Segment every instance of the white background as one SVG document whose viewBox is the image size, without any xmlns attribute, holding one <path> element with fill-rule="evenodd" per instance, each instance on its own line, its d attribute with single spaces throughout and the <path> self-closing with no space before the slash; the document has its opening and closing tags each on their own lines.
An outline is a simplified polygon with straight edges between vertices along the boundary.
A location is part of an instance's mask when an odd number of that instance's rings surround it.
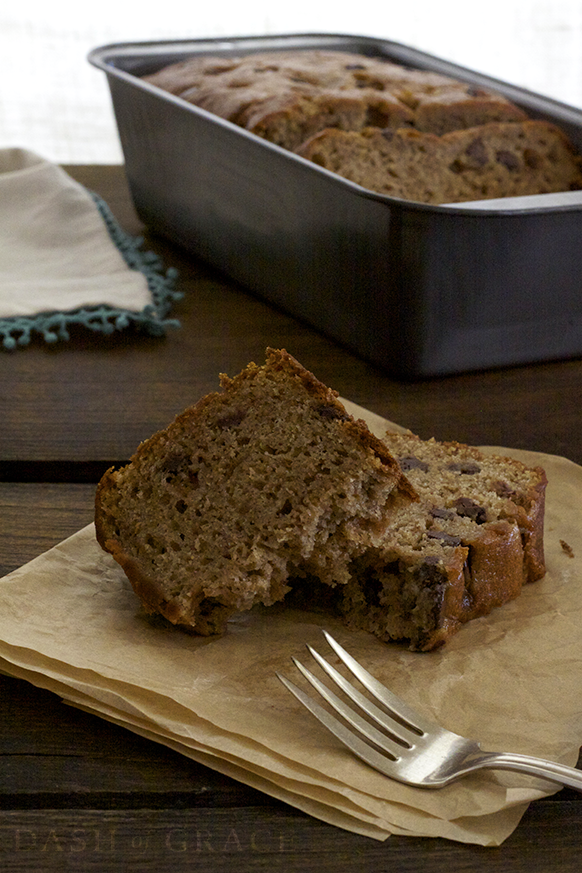
<svg viewBox="0 0 582 873">
<path fill-rule="evenodd" d="M 117 163 L 122 161 L 105 75 L 87 63 L 86 54 L 93 48 L 110 43 L 179 38 L 319 32 L 375 36 L 406 44 L 515 84 L 582 108 L 582 0 L 427 0 L 355 2 L 337 7 L 337 0 L 291 0 L 287 4 L 278 0 L 164 0 L 155 4 L 102 0 L 89 4 L 79 0 L 15 0 L 0 7 L 0 147 L 22 146 L 60 163 Z"/>
</svg>

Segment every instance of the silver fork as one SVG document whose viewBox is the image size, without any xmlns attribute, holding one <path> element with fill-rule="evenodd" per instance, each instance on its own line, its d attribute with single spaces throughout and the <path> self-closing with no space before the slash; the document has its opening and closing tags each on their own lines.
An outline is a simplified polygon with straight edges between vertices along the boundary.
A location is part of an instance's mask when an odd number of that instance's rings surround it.
<svg viewBox="0 0 582 873">
<path fill-rule="evenodd" d="M 479 769 L 495 769 L 519 771 L 582 791 L 582 771 L 553 762 L 518 754 L 484 752 L 478 743 L 446 730 L 418 713 L 390 691 L 361 666 L 330 634 L 324 631 L 327 641 L 343 663 L 376 700 L 382 705 L 382 710 L 355 687 L 310 645 L 308 651 L 334 683 L 374 722 L 381 727 L 381 731 L 334 693 L 297 659 L 292 658 L 299 670 L 315 689 L 353 729 L 349 728 L 296 685 L 279 673 L 278 678 L 315 717 L 357 756 L 382 773 L 394 779 L 417 787 L 438 788 Z"/>
</svg>

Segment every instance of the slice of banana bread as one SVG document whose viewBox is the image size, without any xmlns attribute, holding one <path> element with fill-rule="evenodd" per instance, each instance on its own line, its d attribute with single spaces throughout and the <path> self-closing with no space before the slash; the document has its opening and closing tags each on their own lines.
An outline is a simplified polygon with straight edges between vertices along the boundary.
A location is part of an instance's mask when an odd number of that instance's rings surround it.
<svg viewBox="0 0 582 873">
<path fill-rule="evenodd" d="M 345 582 L 345 568 L 349 555 L 381 540 L 386 525 L 398 507 L 417 497 L 384 443 L 346 412 L 336 395 L 284 351 L 268 350 L 265 366 L 251 364 L 235 378 L 221 377 L 223 391 L 210 394 L 177 417 L 168 427 L 141 444 L 128 466 L 106 472 L 97 489 L 95 521 L 98 541 L 122 567 L 147 611 L 164 615 L 171 622 L 204 634 L 221 633 L 230 614 L 250 609 L 256 602 L 269 605 L 286 595 L 289 576 L 299 573 L 314 552 L 327 555 L 325 582 Z"/>
<path fill-rule="evenodd" d="M 403 507 L 380 547 L 368 549 L 352 562 L 350 582 L 336 591 L 336 604 L 349 625 L 372 632 L 384 640 L 406 641 L 412 650 L 430 651 L 443 643 L 466 622 L 482 615 L 518 596 L 524 583 L 535 581 L 544 575 L 543 529 L 546 476 L 542 468 L 529 468 L 514 459 L 487 455 L 474 448 L 460 444 L 424 441 L 414 435 L 386 434 L 385 441 L 420 496 L 420 502 Z"/>
<path fill-rule="evenodd" d="M 490 123 L 464 130 L 453 131 L 440 136 L 409 129 L 391 130 L 368 128 L 359 132 L 328 129 L 314 136 L 297 149 L 297 154 L 364 187 L 393 197 L 433 204 L 449 203 L 582 189 L 582 162 L 562 132 L 553 124 L 537 119 L 522 122 Z"/>
<path fill-rule="evenodd" d="M 526 113 L 503 96 L 479 87 L 459 82 L 451 82 L 433 85 L 419 77 L 418 81 L 407 82 L 393 93 L 413 111 L 413 127 L 418 130 L 439 135 L 456 130 L 461 130 L 492 122 L 518 122 L 527 120 Z"/>
</svg>

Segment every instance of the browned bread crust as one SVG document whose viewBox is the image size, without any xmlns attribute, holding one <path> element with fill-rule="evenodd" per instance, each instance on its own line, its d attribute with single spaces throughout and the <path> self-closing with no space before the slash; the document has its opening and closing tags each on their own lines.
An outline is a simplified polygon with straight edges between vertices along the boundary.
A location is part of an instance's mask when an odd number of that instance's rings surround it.
<svg viewBox="0 0 582 873">
<path fill-rule="evenodd" d="M 381 548 L 363 555 L 350 581 L 341 593 L 340 608 L 349 624 L 375 633 L 380 639 L 407 639 L 412 649 L 428 651 L 442 644 L 466 622 L 486 614 L 519 595 L 524 584 L 539 579 L 545 572 L 543 535 L 546 477 L 542 467 L 530 468 L 514 459 L 484 454 L 475 448 L 454 442 L 424 441 L 414 435 L 386 434 L 385 441 L 420 497 L 420 502 L 402 508 L 398 517 L 398 530 L 388 530 Z"/>
<path fill-rule="evenodd" d="M 160 613 L 170 621 L 204 634 L 221 632 L 231 613 L 249 609 L 256 603 L 272 604 L 287 593 L 289 577 L 300 572 L 314 551 L 327 554 L 325 578 L 331 584 L 345 580 L 346 550 L 363 541 L 378 541 L 398 502 L 410 502 L 416 495 L 384 443 L 346 412 L 336 395 L 284 351 L 268 350 L 265 366 L 251 364 L 235 378 L 221 377 L 223 391 L 210 394 L 177 417 L 167 428 L 142 443 L 126 468 L 106 472 L 97 489 L 95 522 L 98 541 L 122 567 L 147 611 Z"/>
<path fill-rule="evenodd" d="M 286 148 L 293 150 L 314 133 L 328 127 L 359 131 L 366 126 L 389 128 L 408 126 L 437 133 L 490 121 L 515 121 L 525 119 L 526 113 L 501 95 L 436 73 L 408 68 L 385 60 L 347 52 L 315 50 L 252 53 L 248 56 L 227 58 L 200 56 L 174 64 L 144 78 L 144 80 Z"/>
<path fill-rule="evenodd" d="M 98 542 L 123 568 L 145 609 L 200 634 L 221 633 L 231 615 L 259 604 L 269 605 L 286 597 L 303 598 L 310 609 L 317 605 L 338 610 L 348 625 L 370 631 L 383 640 L 405 642 L 412 650 L 429 651 L 442 644 L 465 623 L 518 596 L 523 584 L 544 575 L 543 532 L 545 474 L 511 459 L 488 456 L 464 444 L 424 441 L 413 435 L 387 434 L 382 441 L 346 412 L 337 395 L 284 351 L 268 350 L 265 366 L 250 365 L 235 378 L 221 377 L 222 390 L 205 397 L 140 446 L 127 467 L 104 474 L 96 493 L 95 519 Z"/>
<path fill-rule="evenodd" d="M 438 204 L 582 189 L 582 166 L 580 158 L 561 131 L 554 125 L 539 119 L 516 123 L 489 123 L 465 130 L 453 131 L 440 136 L 408 129 L 394 131 L 368 128 L 360 132 L 349 132 L 332 129 L 321 131 L 296 150 L 298 154 L 364 187 L 390 196 L 427 203 Z"/>
</svg>

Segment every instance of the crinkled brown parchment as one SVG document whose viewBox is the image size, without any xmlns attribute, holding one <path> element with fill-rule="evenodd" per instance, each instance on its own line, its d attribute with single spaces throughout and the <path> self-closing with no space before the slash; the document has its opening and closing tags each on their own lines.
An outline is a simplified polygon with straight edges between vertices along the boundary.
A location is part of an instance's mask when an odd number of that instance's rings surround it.
<svg viewBox="0 0 582 873">
<path fill-rule="evenodd" d="M 0 581 L 0 669 L 57 693 L 65 700 L 159 742 L 333 824 L 378 839 L 397 834 L 435 836 L 484 845 L 498 845 L 513 831 L 530 801 L 558 790 L 557 786 L 517 774 L 481 772 L 438 791 L 411 788 L 384 777 L 354 758 L 299 705 L 274 675 L 278 670 L 301 684 L 292 656 L 309 660 L 305 643 L 329 653 L 320 628 L 325 627 L 383 683 L 450 729 L 480 741 L 486 750 L 521 752 L 575 765 L 582 737 L 582 565 L 582 468 L 563 458 L 505 449 L 493 450 L 545 468 L 548 478 L 545 538 L 547 573 L 543 580 L 526 587 L 519 599 L 468 625 L 438 651 L 422 655 L 382 643 L 366 633 L 350 631 L 325 614 L 294 611 L 281 606 L 259 608 L 232 621 L 226 636 L 202 639 L 145 618 L 121 569 L 97 545 L 92 524 Z M 346 402 L 379 435 L 392 424 Z"/>
</svg>

